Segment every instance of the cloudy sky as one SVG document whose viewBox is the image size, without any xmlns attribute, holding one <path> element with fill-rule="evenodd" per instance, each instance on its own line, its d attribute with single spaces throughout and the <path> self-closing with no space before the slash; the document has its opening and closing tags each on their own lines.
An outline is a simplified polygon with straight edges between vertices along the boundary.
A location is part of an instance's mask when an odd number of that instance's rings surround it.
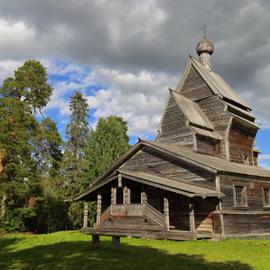
<svg viewBox="0 0 270 270">
<path fill-rule="evenodd" d="M 223 77 L 251 106 L 259 124 L 262 128 L 258 134 L 257 145 L 262 151 L 261 164 L 270 168 L 270 46 L 270 2 L 266 0 L 196 0 L 181 1 L 177 0 L 113 0 L 0 0 L 0 80 L 12 74 L 12 71 L 29 58 L 41 60 L 47 67 L 50 81 L 54 88 L 54 94 L 44 113 L 54 118 L 62 134 L 69 117 L 68 100 L 75 90 L 81 90 L 88 99 L 90 110 L 90 124 L 94 125 L 98 117 L 114 114 L 121 115 L 128 123 L 130 135 L 133 141 L 138 137 L 153 138 L 168 94 L 168 87 L 175 87 L 187 62 L 188 54 L 196 55 L 195 48 L 202 35 L 201 27 L 205 22 L 208 26 L 207 35 L 215 44 L 215 52 L 212 57 L 213 69 Z"/>
</svg>

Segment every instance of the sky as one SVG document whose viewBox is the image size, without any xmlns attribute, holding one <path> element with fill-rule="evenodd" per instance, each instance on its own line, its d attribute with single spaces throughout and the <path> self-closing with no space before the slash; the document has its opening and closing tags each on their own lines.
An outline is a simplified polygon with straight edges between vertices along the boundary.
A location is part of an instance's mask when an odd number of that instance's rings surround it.
<svg viewBox="0 0 270 270">
<path fill-rule="evenodd" d="M 128 122 L 128 132 L 132 143 L 139 138 L 154 139 L 168 92 L 168 87 L 175 88 L 188 60 L 188 54 L 196 56 L 195 48 L 203 33 L 201 28 L 204 23 L 208 25 L 207 36 L 214 44 L 215 52 L 211 57 L 212 69 L 223 77 L 250 106 L 261 128 L 257 137 L 257 147 L 261 150 L 260 165 L 270 168 L 270 89 L 270 1 L 256 0 L 187 0 L 128 0 L 75 0 L 0 0 L 0 82 L 9 75 L 27 59 L 39 59 L 47 68 L 50 83 L 54 86 L 54 92 L 50 102 L 44 110 L 45 114 L 55 120 L 62 136 L 70 115 L 68 103 L 70 96 L 77 90 L 81 91 L 87 99 L 90 108 L 89 117 L 90 126 L 95 127 L 98 117 L 105 117 L 112 114 L 121 116 Z"/>
</svg>

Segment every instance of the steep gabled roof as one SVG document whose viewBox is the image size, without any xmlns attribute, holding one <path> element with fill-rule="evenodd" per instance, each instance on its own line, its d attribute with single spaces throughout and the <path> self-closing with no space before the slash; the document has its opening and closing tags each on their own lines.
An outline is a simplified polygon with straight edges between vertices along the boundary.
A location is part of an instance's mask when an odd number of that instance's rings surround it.
<svg viewBox="0 0 270 270">
<path fill-rule="evenodd" d="M 186 78 L 186 76 L 190 69 L 191 65 L 195 68 L 210 88 L 213 92 L 213 93 L 217 95 L 221 98 L 230 102 L 241 107 L 246 110 L 251 110 L 249 106 L 242 98 L 238 96 L 234 90 L 222 79 L 219 75 L 212 71 L 208 71 L 205 66 L 193 58 L 191 56 L 190 59 L 188 63 L 184 74 L 177 86 L 177 92 L 178 90 L 181 94 L 181 88 L 183 85 Z"/>
<path fill-rule="evenodd" d="M 200 108 L 198 104 L 178 93 L 172 90 L 171 89 L 171 94 L 172 94 L 177 104 L 181 110 L 187 118 L 189 122 L 197 126 L 212 130 L 214 129 L 213 125 L 202 110 Z"/>
</svg>

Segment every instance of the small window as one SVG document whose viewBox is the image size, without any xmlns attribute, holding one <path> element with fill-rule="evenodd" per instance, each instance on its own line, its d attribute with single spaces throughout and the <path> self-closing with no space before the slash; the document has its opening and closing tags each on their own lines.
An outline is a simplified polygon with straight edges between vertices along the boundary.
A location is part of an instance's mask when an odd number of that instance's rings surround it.
<svg viewBox="0 0 270 270">
<path fill-rule="evenodd" d="M 269 188 L 265 188 L 264 187 L 263 192 L 264 206 L 269 207 L 270 207 L 270 190 Z"/>
<path fill-rule="evenodd" d="M 235 206 L 240 207 L 247 207 L 247 201 L 246 186 L 235 185 L 234 188 L 234 202 Z"/>
</svg>

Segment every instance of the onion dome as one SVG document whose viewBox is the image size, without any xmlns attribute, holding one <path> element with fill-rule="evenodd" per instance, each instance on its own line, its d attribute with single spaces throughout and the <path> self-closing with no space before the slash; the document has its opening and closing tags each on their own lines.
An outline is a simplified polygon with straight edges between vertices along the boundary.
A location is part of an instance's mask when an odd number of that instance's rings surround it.
<svg viewBox="0 0 270 270">
<path fill-rule="evenodd" d="M 212 42 L 210 41 L 204 36 L 200 42 L 198 44 L 196 48 L 197 53 L 199 56 L 203 53 L 208 53 L 210 56 L 214 51 L 214 47 Z"/>
</svg>

